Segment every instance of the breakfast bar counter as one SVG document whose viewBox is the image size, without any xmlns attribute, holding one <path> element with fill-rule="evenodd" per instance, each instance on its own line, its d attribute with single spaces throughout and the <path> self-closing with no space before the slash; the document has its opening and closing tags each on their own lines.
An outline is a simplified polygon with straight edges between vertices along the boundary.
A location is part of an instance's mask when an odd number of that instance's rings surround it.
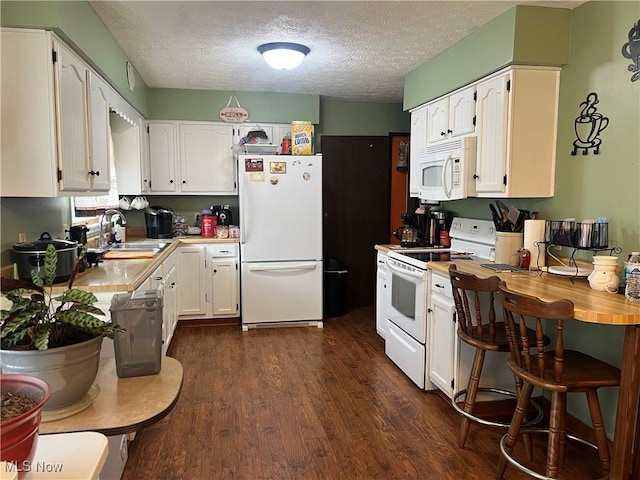
<svg viewBox="0 0 640 480">
<path fill-rule="evenodd" d="M 504 280 L 510 289 L 522 293 L 535 296 L 545 301 L 568 299 L 574 303 L 574 318 L 583 322 L 624 326 L 625 332 L 621 369 L 622 374 L 619 392 L 612 452 L 612 462 L 608 480 L 640 480 L 640 419 L 638 413 L 640 405 L 640 303 L 629 301 L 622 295 L 592 290 L 584 278 L 572 279 L 547 273 L 533 272 L 508 272 L 498 273 L 481 266 L 481 262 L 464 260 L 452 262 L 430 262 L 428 268 L 448 275 L 449 265 L 454 262 L 459 270 L 485 278 L 495 275 Z"/>
<path fill-rule="evenodd" d="M 131 433 L 160 420 L 170 412 L 177 402 L 181 391 L 183 379 L 183 371 L 181 363 L 176 359 L 165 356 L 162 360 L 161 369 L 159 374 L 125 378 L 118 378 L 114 358 L 101 358 L 96 384 L 99 388 L 99 392 L 89 407 L 78 413 L 58 420 L 48 421 L 44 417 L 39 430 L 40 434 L 62 433 L 88 431 L 95 431 L 108 436 Z"/>
</svg>

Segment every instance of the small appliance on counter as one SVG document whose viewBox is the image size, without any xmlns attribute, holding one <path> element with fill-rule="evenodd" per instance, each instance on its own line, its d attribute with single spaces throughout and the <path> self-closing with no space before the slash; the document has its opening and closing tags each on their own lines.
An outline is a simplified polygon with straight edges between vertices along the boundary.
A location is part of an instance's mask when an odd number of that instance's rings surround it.
<svg viewBox="0 0 640 480">
<path fill-rule="evenodd" d="M 48 232 L 43 232 L 40 236 L 38 240 L 19 243 L 14 244 L 12 248 L 12 258 L 17 267 L 17 271 L 19 279 L 26 280 L 31 280 L 31 271 L 36 270 L 43 279 L 45 274 L 44 267 L 44 263 L 47 248 L 50 244 L 55 247 L 58 258 L 54 282 L 61 282 L 69 279 L 75 267 L 77 261 L 79 245 L 77 241 L 72 241 L 52 238 Z"/>
<path fill-rule="evenodd" d="M 162 206 L 151 206 L 145 209 L 146 234 L 147 238 L 160 239 L 173 238 L 173 212 L 170 208 Z"/>
</svg>

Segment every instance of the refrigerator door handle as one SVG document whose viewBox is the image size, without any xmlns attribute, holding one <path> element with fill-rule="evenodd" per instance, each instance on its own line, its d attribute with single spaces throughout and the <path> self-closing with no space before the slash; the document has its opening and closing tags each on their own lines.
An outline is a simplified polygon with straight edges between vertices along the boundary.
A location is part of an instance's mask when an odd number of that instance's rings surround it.
<svg viewBox="0 0 640 480">
<path fill-rule="evenodd" d="M 285 264 L 280 263 L 278 264 L 260 264 L 248 265 L 248 270 L 252 272 L 279 272 L 286 273 L 305 270 L 315 270 L 317 267 L 316 263 L 306 262 L 298 262 L 294 263 L 290 262 L 286 262 Z"/>
</svg>

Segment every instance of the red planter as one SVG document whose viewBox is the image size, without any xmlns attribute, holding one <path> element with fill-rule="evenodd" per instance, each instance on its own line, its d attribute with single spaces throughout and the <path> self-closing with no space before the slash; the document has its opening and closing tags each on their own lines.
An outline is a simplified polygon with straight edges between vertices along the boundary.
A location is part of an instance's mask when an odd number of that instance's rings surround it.
<svg viewBox="0 0 640 480">
<path fill-rule="evenodd" d="M 46 382 L 36 377 L 16 374 L 1 374 L 0 381 L 2 391 L 10 391 L 14 393 L 21 393 L 39 402 L 34 408 L 19 416 L 0 423 L 0 429 L 2 433 L 0 440 L 0 460 L 16 464 L 19 474 L 19 478 L 23 477 L 29 469 L 36 451 L 38 434 L 42 408 L 50 395 L 50 387 Z"/>
</svg>

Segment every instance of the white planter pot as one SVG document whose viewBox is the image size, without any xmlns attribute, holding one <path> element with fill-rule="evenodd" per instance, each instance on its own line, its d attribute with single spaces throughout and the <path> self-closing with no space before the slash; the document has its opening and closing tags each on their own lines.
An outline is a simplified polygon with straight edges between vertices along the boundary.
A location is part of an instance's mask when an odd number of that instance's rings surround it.
<svg viewBox="0 0 640 480">
<path fill-rule="evenodd" d="M 43 411 L 55 410 L 73 405 L 83 400 L 96 378 L 98 369 L 103 338 L 100 336 L 80 343 L 68 346 L 39 351 L 35 350 L 21 351 L 1 350 L 0 364 L 2 373 L 30 375 L 43 379 L 48 383 L 51 389 L 51 395 L 44 407 Z"/>
</svg>

